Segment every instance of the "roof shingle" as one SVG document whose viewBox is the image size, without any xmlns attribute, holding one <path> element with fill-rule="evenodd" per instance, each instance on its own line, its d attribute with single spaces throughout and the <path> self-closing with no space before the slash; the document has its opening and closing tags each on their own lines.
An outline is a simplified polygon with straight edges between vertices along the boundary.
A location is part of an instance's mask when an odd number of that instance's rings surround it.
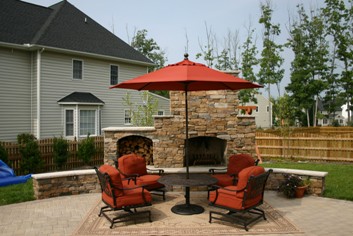
<svg viewBox="0 0 353 236">
<path fill-rule="evenodd" d="M 19 44 L 29 44 L 56 48 L 114 57 L 152 64 L 152 62 L 129 45 L 100 25 L 91 18 L 82 12 L 67 1 L 62 1 L 48 8 L 16 0 L 0 0 L 0 41 L 8 43 Z"/>
</svg>

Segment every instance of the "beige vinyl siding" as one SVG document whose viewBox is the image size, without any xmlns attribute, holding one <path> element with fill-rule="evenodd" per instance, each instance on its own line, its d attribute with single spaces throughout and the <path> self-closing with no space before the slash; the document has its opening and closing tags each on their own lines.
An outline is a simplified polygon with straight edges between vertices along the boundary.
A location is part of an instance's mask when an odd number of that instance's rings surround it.
<svg viewBox="0 0 353 236">
<path fill-rule="evenodd" d="M 258 107 L 258 111 L 256 113 L 255 109 L 252 114 L 255 118 L 256 126 L 260 128 L 266 128 L 270 127 L 269 116 L 267 109 L 267 108 L 269 104 L 268 99 L 266 98 L 261 94 L 257 94 L 256 96 L 257 100 L 257 104 L 250 102 L 245 104 L 251 106 L 256 106 Z"/>
<path fill-rule="evenodd" d="M 31 70 L 30 66 L 31 62 L 31 53 L 7 48 L 0 48 L 0 127 L 0 141 L 16 141 L 17 135 L 24 132 L 30 132 L 31 126 L 31 80 L 30 75 Z"/>
<path fill-rule="evenodd" d="M 110 83 L 110 64 L 119 65 L 119 82 L 133 78 L 146 73 L 146 67 L 131 65 L 114 61 L 105 61 L 82 57 L 65 55 L 44 51 L 42 54 L 42 60 L 41 99 L 41 138 L 57 136 L 64 134 L 64 123 L 62 111 L 62 105 L 57 104 L 57 101 L 73 92 L 90 92 L 106 103 L 102 108 L 102 128 L 112 126 L 124 126 L 124 107 L 122 98 L 126 95 L 127 90 L 115 89 L 109 89 Z M 72 80 L 72 59 L 83 60 L 83 80 Z M 138 91 L 130 90 L 133 99 L 138 100 L 140 96 Z"/>
</svg>

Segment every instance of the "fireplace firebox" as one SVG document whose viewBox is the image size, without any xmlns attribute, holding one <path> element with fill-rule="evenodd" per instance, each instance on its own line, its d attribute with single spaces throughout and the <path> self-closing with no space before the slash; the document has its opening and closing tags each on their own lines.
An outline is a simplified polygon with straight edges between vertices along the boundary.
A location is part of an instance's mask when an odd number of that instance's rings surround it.
<svg viewBox="0 0 353 236">
<path fill-rule="evenodd" d="M 189 166 L 211 165 L 215 166 L 217 165 L 221 165 L 225 164 L 224 155 L 227 143 L 227 141 L 216 137 L 199 136 L 197 137 L 189 138 L 188 143 L 188 148 Z M 186 166 L 186 160 L 184 160 L 184 166 Z"/>
</svg>

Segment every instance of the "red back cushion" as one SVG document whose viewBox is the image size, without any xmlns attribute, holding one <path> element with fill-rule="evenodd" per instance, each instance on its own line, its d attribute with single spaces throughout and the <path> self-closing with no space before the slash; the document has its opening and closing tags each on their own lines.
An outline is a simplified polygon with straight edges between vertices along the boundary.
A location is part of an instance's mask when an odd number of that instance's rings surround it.
<svg viewBox="0 0 353 236">
<path fill-rule="evenodd" d="M 265 172 L 265 169 L 261 166 L 252 166 L 244 169 L 239 173 L 238 178 L 238 183 L 236 187 L 239 190 L 241 190 L 245 188 L 250 177 L 251 176 L 257 176 Z M 244 192 L 242 191 L 237 192 L 237 198 L 242 198 L 244 194 Z"/>
<path fill-rule="evenodd" d="M 241 170 L 248 167 L 253 166 L 255 165 L 255 161 L 253 157 L 252 159 L 252 156 L 248 154 L 236 154 L 231 156 L 230 155 L 227 170 L 227 174 L 232 175 L 230 174 L 234 174 L 238 175 Z"/>
<path fill-rule="evenodd" d="M 145 158 L 142 157 L 135 154 L 128 154 L 118 158 L 118 167 L 123 173 L 127 174 L 131 174 L 146 175 L 147 173 L 146 162 Z"/>
<path fill-rule="evenodd" d="M 123 186 L 120 174 L 117 169 L 112 166 L 108 165 L 105 164 L 100 167 L 99 170 L 102 173 L 106 173 L 109 175 L 111 182 L 113 186 L 113 190 L 116 197 L 121 196 L 124 194 L 123 189 L 122 191 Z"/>
</svg>

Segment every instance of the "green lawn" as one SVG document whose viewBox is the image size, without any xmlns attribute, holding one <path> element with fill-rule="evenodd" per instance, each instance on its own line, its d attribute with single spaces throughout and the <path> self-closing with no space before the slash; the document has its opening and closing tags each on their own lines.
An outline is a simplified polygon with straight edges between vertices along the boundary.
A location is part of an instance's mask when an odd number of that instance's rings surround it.
<svg viewBox="0 0 353 236">
<path fill-rule="evenodd" d="M 34 196 L 33 183 L 32 178 L 25 183 L 12 185 L 1 187 L 0 188 L 0 205 L 4 205 L 22 202 L 28 201 L 35 200 Z"/>
<path fill-rule="evenodd" d="M 325 188 L 324 197 L 339 199 L 343 199 L 353 201 L 353 189 L 352 185 L 353 181 L 353 164 L 335 163 L 309 163 L 287 162 L 270 162 L 261 164 L 261 166 L 268 168 L 278 168 L 299 169 L 306 170 L 321 171 L 328 172 L 328 175 L 326 177 L 326 183 Z"/>
</svg>

